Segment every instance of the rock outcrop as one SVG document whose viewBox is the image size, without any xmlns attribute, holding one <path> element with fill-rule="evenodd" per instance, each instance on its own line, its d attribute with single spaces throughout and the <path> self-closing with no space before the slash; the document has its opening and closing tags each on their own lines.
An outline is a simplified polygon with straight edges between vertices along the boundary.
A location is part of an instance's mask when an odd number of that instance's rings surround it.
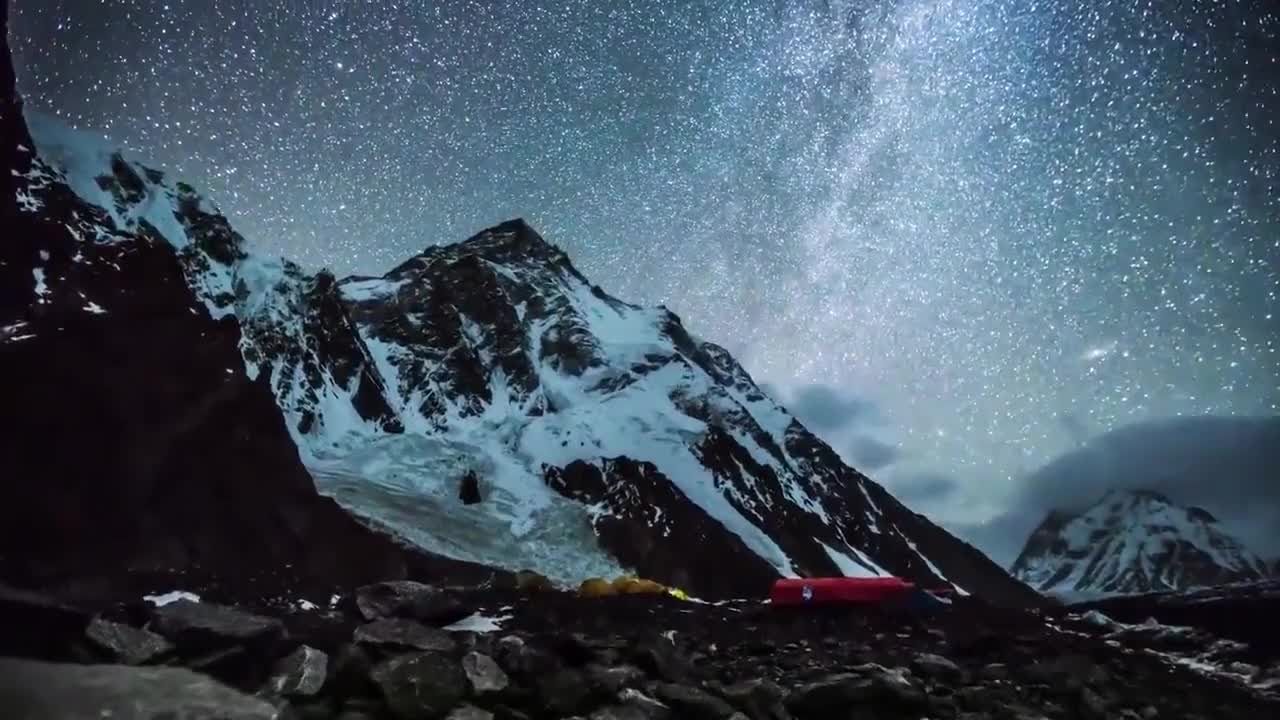
<svg viewBox="0 0 1280 720">
<path fill-rule="evenodd" d="M 218 576 L 266 590 L 352 582 L 471 568 L 406 549 L 358 523 L 333 501 L 317 493 L 264 378 L 249 378 L 239 348 L 243 338 L 237 319 L 213 314 L 189 284 L 190 260 L 204 248 L 215 254 L 237 238 L 225 220 L 158 172 L 92 146 L 77 145 L 80 136 L 49 127 L 47 157 L 39 154 L 16 94 L 5 32 L 0 82 L 0 228 L 0 390 L 0 453 L 7 467 L 0 485 L 0 576 L 9 582 L 88 595 L 147 592 L 148 576 L 181 568 L 193 576 Z M 180 226 L 194 238 L 189 247 L 175 247 L 164 235 Z M 98 163 L 96 176 L 75 162 Z M 98 206 L 76 193 L 99 198 Z"/>
<path fill-rule="evenodd" d="M 1112 491 L 1081 513 L 1051 512 L 1030 538 L 1012 567 L 1013 574 L 1042 592 L 1072 599 L 1186 589 L 1262 579 L 1267 573 L 1265 563 L 1217 525 L 1215 518 L 1204 509 L 1179 507 L 1160 494 L 1147 491 Z"/>
</svg>

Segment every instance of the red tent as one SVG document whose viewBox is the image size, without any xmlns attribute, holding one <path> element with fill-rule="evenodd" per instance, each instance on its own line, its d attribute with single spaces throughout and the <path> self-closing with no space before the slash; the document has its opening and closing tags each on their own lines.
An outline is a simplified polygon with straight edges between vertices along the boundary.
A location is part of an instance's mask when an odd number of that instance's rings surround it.
<svg viewBox="0 0 1280 720">
<path fill-rule="evenodd" d="M 834 604 L 877 604 L 905 596 L 915 589 L 916 585 L 897 577 L 854 578 L 847 577 L 829 578 L 783 578 L 776 581 L 770 593 L 770 602 L 775 605 Z"/>
</svg>

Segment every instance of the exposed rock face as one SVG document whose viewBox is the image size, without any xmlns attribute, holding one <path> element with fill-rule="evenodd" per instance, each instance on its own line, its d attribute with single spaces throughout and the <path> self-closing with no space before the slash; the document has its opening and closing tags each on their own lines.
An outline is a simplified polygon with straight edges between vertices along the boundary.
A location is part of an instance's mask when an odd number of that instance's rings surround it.
<svg viewBox="0 0 1280 720">
<path fill-rule="evenodd" d="M 46 123 L 42 156 L 22 115 L 6 44 L 0 75 L 0 218 L 0 364 L 3 368 L 0 449 L 9 471 L 0 483 L 0 578 L 27 586 L 65 585 L 65 591 L 86 594 L 125 592 L 124 584 L 145 584 L 148 573 L 184 568 L 195 574 L 226 576 L 263 588 L 372 581 L 430 569 L 426 554 L 410 553 L 363 527 L 329 499 L 317 495 L 265 379 L 248 376 L 240 351 L 241 331 L 236 318 L 215 314 L 191 287 L 193 267 L 236 259 L 240 240 L 220 214 L 183 184 Z"/>
<path fill-rule="evenodd" d="M 1219 527 L 1214 517 L 1203 509 L 1179 507 L 1158 493 L 1112 491 L 1087 510 L 1077 514 L 1054 512 L 1037 528 L 1011 569 L 1015 576 L 1044 592 L 1070 598 L 1176 590 L 1261 579 L 1267 574 L 1265 563 Z"/>
</svg>

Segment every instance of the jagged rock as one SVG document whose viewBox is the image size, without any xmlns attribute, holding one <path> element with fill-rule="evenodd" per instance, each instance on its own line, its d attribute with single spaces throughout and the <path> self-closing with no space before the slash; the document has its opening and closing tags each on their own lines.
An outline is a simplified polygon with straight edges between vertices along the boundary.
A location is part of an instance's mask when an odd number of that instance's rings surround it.
<svg viewBox="0 0 1280 720">
<path fill-rule="evenodd" d="M 473 613 L 473 609 L 468 608 L 453 595 L 436 587 L 412 581 L 391 581 L 368 585 L 358 589 L 356 599 L 357 607 L 366 620 L 397 617 L 413 619 L 430 625 L 445 626 L 463 619 Z"/>
<path fill-rule="evenodd" d="M 638 710 L 651 720 L 666 720 L 674 717 L 671 708 L 659 700 L 633 688 L 623 689 L 618 694 L 618 698 L 624 706 Z"/>
<path fill-rule="evenodd" d="M 1095 720 L 1105 720 L 1113 715 L 1108 712 L 1108 704 L 1099 694 L 1089 687 L 1085 687 L 1081 689 L 1079 699 L 1079 706 L 1084 715 Z"/>
<path fill-rule="evenodd" d="M 645 675 L 640 669 L 630 665 L 606 666 L 595 664 L 590 664 L 585 667 L 585 673 L 588 680 L 594 688 L 598 688 L 601 692 L 609 694 L 616 694 L 626 688 L 636 686 L 643 682 Z"/>
<path fill-rule="evenodd" d="M 185 720 L 276 720 L 280 713 L 273 705 L 220 684 L 212 679 L 183 668 L 155 667 L 132 667 L 120 665 L 78 665 L 0 658 L 0 703 L 6 720 L 98 719 L 127 720 L 152 720 L 156 718 L 181 718 Z"/>
<path fill-rule="evenodd" d="M 1025 668 L 1024 673 L 1029 677 L 1052 687 L 1073 691 L 1077 691 L 1084 686 L 1102 683 L 1108 678 L 1107 670 L 1087 655 L 1073 653 L 1037 661 Z"/>
<path fill-rule="evenodd" d="M 656 720 L 659 716 L 647 713 L 635 705 L 611 705 L 597 709 L 589 715 L 588 720 Z"/>
<path fill-rule="evenodd" d="M 469 705 L 464 705 L 453 710 L 446 716 L 445 720 L 494 720 L 494 714 L 486 710 Z"/>
<path fill-rule="evenodd" d="M 265 646 L 283 639 L 285 632 L 284 625 L 280 620 L 252 614 L 224 606 L 182 599 L 156 608 L 149 628 L 171 640 L 184 652 L 194 649 L 219 648 L 232 644 L 250 644 Z"/>
<path fill-rule="evenodd" d="M 487 655 L 476 652 L 470 652 L 462 657 L 462 666 L 474 693 L 479 694 L 489 692 L 500 692 L 506 689 L 509 684 L 509 680 L 506 674 L 492 658 Z"/>
<path fill-rule="evenodd" d="M 382 693 L 392 713 L 400 720 L 412 720 L 443 716 L 468 696 L 468 679 L 457 660 L 446 654 L 435 652 L 417 652 L 391 658 L 372 669 L 371 677 Z"/>
<path fill-rule="evenodd" d="M 426 626 L 418 622 L 402 618 L 383 618 L 358 627 L 354 634 L 355 641 L 366 645 L 402 647 L 423 650 L 451 652 L 457 648 L 457 643 L 448 631 Z"/>
<path fill-rule="evenodd" d="M 89 640 L 98 648 L 108 654 L 112 661 L 128 665 L 138 665 L 146 663 L 173 650 L 175 646 L 162 636 L 147 630 L 105 620 L 101 618 L 95 618 L 87 627 L 85 633 Z"/>
<path fill-rule="evenodd" d="M 328 673 L 329 659 L 327 654 L 319 650 L 303 645 L 277 663 L 268 686 L 272 693 L 289 696 L 311 696 L 317 694 L 325 683 Z"/>
<path fill-rule="evenodd" d="M 505 671 L 514 675 L 528 677 L 549 673 L 559 666 L 558 659 L 542 649 L 531 647 L 518 636 L 506 636 L 499 640 L 497 647 L 496 660 Z"/>
<path fill-rule="evenodd" d="M 536 691 L 539 699 L 548 712 L 561 716 L 573 715 L 589 709 L 589 702 L 592 695 L 589 685 L 582 671 L 571 668 L 562 668 L 537 677 L 535 681 Z"/>
<path fill-rule="evenodd" d="M 366 650 L 357 644 L 352 643 L 340 647 L 328 664 L 325 685 L 331 693 L 344 697 L 359 697 L 377 693 L 371 679 L 371 673 L 374 663 Z"/>
<path fill-rule="evenodd" d="M 671 709 L 679 717 L 694 720 L 726 720 L 735 713 L 735 708 L 724 700 L 698 688 L 670 683 L 660 683 L 655 688 L 655 696 Z"/>
<path fill-rule="evenodd" d="M 823 717 L 822 713 L 843 712 L 862 704 L 873 703 L 880 707 L 891 707 L 914 710 L 922 708 L 926 703 L 926 696 L 898 671 L 894 671 L 878 665 L 867 665 L 853 668 L 854 672 L 834 675 L 820 681 L 803 686 L 791 693 L 787 700 L 787 708 L 802 718 Z"/>
<path fill-rule="evenodd" d="M 759 677 L 730 684 L 720 688 L 720 694 L 729 702 L 753 720 L 785 720 L 788 716 L 783 702 L 787 694 L 785 690 L 774 682 Z"/>
<path fill-rule="evenodd" d="M 913 658 L 912 665 L 922 675 L 944 679 L 957 679 L 963 676 L 964 672 L 961 667 L 951 660 L 942 656 L 931 653 L 922 653 Z"/>
<path fill-rule="evenodd" d="M 638 666 L 668 682 L 677 683 L 685 682 L 693 675 L 693 669 L 688 660 L 677 651 L 672 642 L 666 639 L 655 639 L 639 643 L 633 650 L 632 659 Z"/>
</svg>

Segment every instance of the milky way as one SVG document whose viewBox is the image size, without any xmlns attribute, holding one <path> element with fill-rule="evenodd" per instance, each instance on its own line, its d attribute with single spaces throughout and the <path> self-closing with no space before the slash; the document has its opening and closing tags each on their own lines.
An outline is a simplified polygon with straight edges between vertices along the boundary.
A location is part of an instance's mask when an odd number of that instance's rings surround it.
<svg viewBox="0 0 1280 720">
<path fill-rule="evenodd" d="M 1057 0 L 909 0 L 886 2 L 398 2 L 18 0 L 12 22 L 21 84 L 30 104 L 106 134 L 207 189 L 247 237 L 267 251 L 344 272 L 379 273 L 428 244 L 455 241 L 499 220 L 522 215 L 568 252 L 589 277 L 623 299 L 671 306 L 696 334 L 728 346 L 756 376 L 786 391 L 821 384 L 877 407 L 902 460 L 882 473 L 889 484 L 924 469 L 960 478 L 963 493 L 935 511 L 954 520 L 974 520 L 999 507 L 1015 478 L 1085 436 L 1132 421 L 1183 414 L 1271 414 L 1280 407 L 1280 19 L 1269 3 Z"/>
</svg>

